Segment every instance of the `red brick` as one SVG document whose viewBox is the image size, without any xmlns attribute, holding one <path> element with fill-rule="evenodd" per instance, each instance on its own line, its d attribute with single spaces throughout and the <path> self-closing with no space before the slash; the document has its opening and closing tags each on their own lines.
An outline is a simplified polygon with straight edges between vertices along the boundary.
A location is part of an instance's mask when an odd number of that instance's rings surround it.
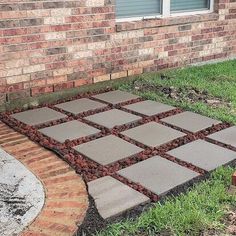
<svg viewBox="0 0 236 236">
<path fill-rule="evenodd" d="M 91 78 L 89 79 L 79 79 L 74 81 L 74 87 L 79 87 L 83 85 L 90 84 L 92 83 L 92 79 Z"/>
<path fill-rule="evenodd" d="M 0 67 L 0 104 L 4 104 L 9 100 L 23 98 L 24 90 L 32 96 L 49 93 L 102 81 L 124 77 L 129 76 L 151 71 L 181 66 L 202 61 L 206 61 L 236 55 L 236 43 L 234 26 L 236 17 L 235 12 L 235 1 L 230 0 L 215 1 L 215 13 L 183 16 L 159 19 L 150 19 L 142 21 L 115 22 L 115 7 L 113 1 L 106 1 L 104 6 L 95 7 L 86 1 L 80 5 L 74 1 L 35 2 L 23 3 L 18 0 L 13 3 L 2 0 L 0 15 L 1 19 L 0 26 L 0 56 L 1 60 Z M 27 59 L 29 64 L 16 68 L 7 68 L 12 61 L 21 59 Z M 218 38 L 223 43 L 227 43 L 227 47 L 220 44 Z M 216 50 L 206 50 L 206 45 Z M 3 81 L 12 81 L 11 86 Z M 30 82 L 23 80 L 30 77 Z M 47 25 L 42 23 L 51 22 Z M 13 77 L 17 80 L 9 79 Z"/>
<path fill-rule="evenodd" d="M 53 86 L 46 86 L 44 87 L 39 87 L 31 88 L 31 95 L 34 96 L 41 94 L 49 93 L 53 92 Z"/>
<path fill-rule="evenodd" d="M 236 171 L 232 176 L 232 185 L 236 186 Z"/>
<path fill-rule="evenodd" d="M 74 86 L 74 82 L 72 81 L 63 83 L 59 84 L 55 84 L 54 87 L 54 92 L 66 89 L 73 88 Z"/>
<path fill-rule="evenodd" d="M 47 205 L 46 207 L 50 209 L 53 208 L 62 208 L 60 209 L 69 208 L 79 208 L 81 206 L 81 202 L 78 201 L 78 199 L 74 201 L 70 200 L 72 201 L 68 200 L 69 201 L 64 200 L 62 201 L 58 200 L 48 201 Z"/>
<path fill-rule="evenodd" d="M 62 174 L 64 174 L 68 172 L 68 170 L 72 170 L 71 169 L 70 167 L 63 167 L 63 168 L 56 170 L 55 170 L 52 168 L 50 172 L 45 173 L 45 171 L 41 176 L 41 178 L 45 180 L 52 177 L 59 176 Z"/>
</svg>

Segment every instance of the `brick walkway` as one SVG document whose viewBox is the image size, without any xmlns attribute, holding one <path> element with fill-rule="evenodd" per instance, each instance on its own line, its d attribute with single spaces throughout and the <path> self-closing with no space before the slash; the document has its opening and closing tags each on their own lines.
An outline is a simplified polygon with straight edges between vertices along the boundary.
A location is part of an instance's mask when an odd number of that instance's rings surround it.
<svg viewBox="0 0 236 236">
<path fill-rule="evenodd" d="M 236 131 L 234 127 L 216 120 L 191 112 L 184 111 L 180 109 L 157 102 L 146 100 L 130 93 L 119 91 L 107 91 L 103 93 L 79 95 L 69 101 L 61 101 L 57 103 L 26 111 L 2 114 L 2 119 L 7 123 L 41 144 L 55 151 L 73 167 L 78 173 L 82 174 L 88 185 L 89 192 L 94 199 L 100 215 L 105 219 L 119 215 L 126 211 L 151 201 L 156 201 L 164 195 L 174 192 L 187 184 L 193 183 L 196 179 L 221 166 L 236 161 Z M 36 168 L 35 172 L 39 175 L 46 185 L 53 186 L 63 185 L 65 181 L 73 183 L 72 179 L 77 178 L 69 167 L 62 165 L 60 160 L 51 157 L 52 153 L 48 152 L 49 158 L 46 153 L 39 162 L 37 156 L 31 160 L 23 156 L 19 157 L 31 168 Z M 74 185 L 67 191 L 65 202 L 55 202 L 49 199 L 56 194 L 49 195 L 47 207 L 64 207 L 63 211 L 67 213 L 66 209 L 83 203 L 71 202 L 75 189 Z M 63 223 L 58 212 L 58 217 L 52 217 L 52 221 L 58 224 Z M 15 134 L 21 143 L 29 142 L 25 137 Z M 43 225 L 48 220 L 39 219 L 39 225 Z M 48 219 L 51 213 L 46 212 L 42 216 Z M 9 136 L 9 142 L 14 142 L 14 136 Z M 72 229 L 69 222 L 65 230 Z M 50 165 L 54 166 L 55 171 L 50 170 Z M 61 174 L 60 178 L 52 175 Z"/>
<path fill-rule="evenodd" d="M 23 231 L 22 236 L 26 236 L 30 235 L 35 236 L 68 236 L 74 234 L 83 220 L 88 206 L 88 201 L 86 188 L 84 183 L 80 176 L 76 174 L 74 170 L 66 163 L 58 158 L 55 154 L 47 150 L 35 143 L 31 141 L 26 137 L 18 133 L 1 122 L 0 123 L 0 144 L 3 149 L 20 161 L 40 179 L 44 186 L 46 198 L 44 207 L 42 211 L 31 225 Z"/>
</svg>

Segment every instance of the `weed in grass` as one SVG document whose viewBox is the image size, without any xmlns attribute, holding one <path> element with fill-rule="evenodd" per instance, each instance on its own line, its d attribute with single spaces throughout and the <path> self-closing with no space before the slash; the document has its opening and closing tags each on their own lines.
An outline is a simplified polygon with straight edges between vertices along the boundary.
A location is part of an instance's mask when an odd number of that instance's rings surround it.
<svg viewBox="0 0 236 236">
<path fill-rule="evenodd" d="M 141 75 L 126 83 L 119 85 L 118 89 L 126 90 L 137 94 L 147 99 L 155 100 L 196 112 L 200 113 L 207 116 L 234 124 L 236 124 L 236 60 L 211 65 L 207 65 L 199 67 L 191 67 L 182 69 L 170 70 L 159 73 L 153 73 Z"/>
</svg>

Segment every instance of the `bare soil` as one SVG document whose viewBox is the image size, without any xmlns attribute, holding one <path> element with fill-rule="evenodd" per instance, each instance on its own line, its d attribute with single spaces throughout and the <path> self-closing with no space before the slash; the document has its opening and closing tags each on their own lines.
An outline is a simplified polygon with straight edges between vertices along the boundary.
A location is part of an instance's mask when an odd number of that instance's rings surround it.
<svg viewBox="0 0 236 236">
<path fill-rule="evenodd" d="M 145 81 L 138 80 L 134 80 L 133 82 L 133 86 L 135 90 L 137 90 L 141 92 L 145 92 L 149 91 L 157 93 L 167 98 L 175 99 L 177 101 L 181 102 L 183 101 L 193 103 L 197 102 L 201 102 L 206 104 L 214 108 L 218 108 L 225 107 L 231 109 L 233 109 L 231 102 L 225 101 L 221 98 L 210 95 L 208 91 L 205 90 L 201 91 L 193 87 L 188 87 L 184 86 L 180 88 L 179 88 L 172 86 L 166 86 L 153 84 L 145 83 Z M 162 80 L 167 79 L 167 80 L 171 78 L 169 78 L 162 75 L 161 78 Z"/>
</svg>

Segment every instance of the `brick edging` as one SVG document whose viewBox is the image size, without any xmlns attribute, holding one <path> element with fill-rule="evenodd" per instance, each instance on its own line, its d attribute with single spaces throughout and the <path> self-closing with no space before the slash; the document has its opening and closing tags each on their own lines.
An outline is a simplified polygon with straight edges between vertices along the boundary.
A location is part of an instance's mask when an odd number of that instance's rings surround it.
<svg viewBox="0 0 236 236">
<path fill-rule="evenodd" d="M 37 176 L 44 186 L 45 194 L 45 203 L 43 209 L 36 218 L 21 234 L 21 236 L 26 236 L 30 235 L 35 236 L 67 236 L 72 235 L 77 231 L 78 227 L 82 222 L 85 216 L 88 206 L 88 197 L 86 187 L 81 177 L 75 173 L 75 171 L 66 163 L 59 158 L 52 152 L 45 149 L 33 142 L 23 135 L 20 134 L 1 122 L 0 123 L 0 144 L 3 149 L 25 165 L 25 166 Z"/>
<path fill-rule="evenodd" d="M 232 185 L 235 186 L 236 186 L 236 171 L 235 171 L 232 176 Z"/>
</svg>

